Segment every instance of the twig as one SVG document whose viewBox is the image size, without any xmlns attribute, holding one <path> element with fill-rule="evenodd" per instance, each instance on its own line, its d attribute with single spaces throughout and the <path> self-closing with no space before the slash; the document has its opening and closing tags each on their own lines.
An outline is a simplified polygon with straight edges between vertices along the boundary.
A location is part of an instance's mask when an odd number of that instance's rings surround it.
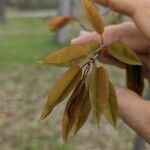
<svg viewBox="0 0 150 150">
<path fill-rule="evenodd" d="M 103 55 L 105 51 L 104 52 L 104 48 L 107 46 L 103 46 L 98 49 L 97 50 L 97 51 L 93 57 L 90 57 L 90 60 L 81 67 L 82 70 L 85 66 L 91 66 L 91 64 L 95 62 L 95 61 L 98 57 Z"/>
</svg>

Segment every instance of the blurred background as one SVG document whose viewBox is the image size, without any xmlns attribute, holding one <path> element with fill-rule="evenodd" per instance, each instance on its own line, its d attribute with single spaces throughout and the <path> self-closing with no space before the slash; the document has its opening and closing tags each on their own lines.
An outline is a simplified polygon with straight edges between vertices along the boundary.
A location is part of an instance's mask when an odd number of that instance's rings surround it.
<svg viewBox="0 0 150 150">
<path fill-rule="evenodd" d="M 0 0 L 0 150 L 86 150 L 129 150 L 133 149 L 133 141 L 135 133 L 119 119 L 116 132 L 103 118 L 102 122 L 100 130 L 90 116 L 88 121 L 75 138 L 71 137 L 70 141 L 66 144 L 62 144 L 61 133 L 61 124 L 64 107 L 66 101 L 59 105 L 48 118 L 39 124 L 37 122 L 48 93 L 49 89 L 58 76 L 66 70 L 49 66 L 45 66 L 38 64 L 39 60 L 48 53 L 64 45 L 69 44 L 70 38 L 77 36 L 81 29 L 77 24 L 73 24 L 66 29 L 64 29 L 55 34 L 48 31 L 47 23 L 49 19 L 57 15 L 76 14 L 83 24 L 85 21 L 82 16 L 82 12 L 78 1 L 72 0 Z M 121 85 L 125 85 L 125 72 L 122 70 L 115 67 L 105 65 L 109 71 L 110 77 L 114 84 Z M 116 14 L 111 14 L 107 9 L 101 9 L 101 11 L 104 16 L 106 24 L 122 22 L 122 17 Z M 150 149 L 147 144 L 145 148 Z"/>
</svg>

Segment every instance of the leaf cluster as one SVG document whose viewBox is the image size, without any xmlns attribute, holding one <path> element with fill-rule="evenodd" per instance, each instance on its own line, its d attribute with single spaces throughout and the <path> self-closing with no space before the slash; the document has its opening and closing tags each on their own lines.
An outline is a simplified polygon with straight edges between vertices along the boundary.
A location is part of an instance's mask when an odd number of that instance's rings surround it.
<svg viewBox="0 0 150 150">
<path fill-rule="evenodd" d="M 103 20 L 96 7 L 94 3 L 90 0 L 80 0 L 83 7 L 84 13 L 89 22 L 95 31 L 101 35 L 101 44 L 96 41 L 91 41 L 83 45 L 71 45 L 64 47 L 49 54 L 42 59 L 41 63 L 46 64 L 55 65 L 61 67 L 70 67 L 67 71 L 57 79 L 50 91 L 40 119 L 41 120 L 45 119 L 52 111 L 56 106 L 67 98 L 68 100 L 63 114 L 62 133 L 63 139 L 66 143 L 71 130 L 74 129 L 74 133 L 76 134 L 86 122 L 90 113 L 100 127 L 100 120 L 103 115 L 113 127 L 116 128 L 117 120 L 118 108 L 117 99 L 114 87 L 110 80 L 106 69 L 102 66 L 97 66 L 97 57 L 100 61 L 103 56 L 111 57 L 112 60 L 123 65 L 125 65 L 128 71 L 127 74 L 128 87 L 133 89 L 137 88 L 134 83 L 136 81 L 140 78 L 137 68 L 139 68 L 142 64 L 138 57 L 136 55 L 131 49 L 119 42 L 116 42 L 106 46 L 103 45 L 103 39 L 102 35 L 104 31 L 104 25 Z M 59 29 L 70 22 L 76 20 L 75 18 L 66 16 L 59 16 L 49 21 L 49 27 L 53 32 Z M 133 76 L 135 68 L 137 70 L 136 75 L 136 80 Z M 142 78 L 140 81 L 141 87 L 140 92 L 142 92 Z"/>
<path fill-rule="evenodd" d="M 48 64 L 66 67 L 70 67 L 55 83 L 49 93 L 48 98 L 43 110 L 40 120 L 45 119 L 58 104 L 65 100 L 67 96 L 69 99 L 66 106 L 63 117 L 62 130 L 62 134 L 64 141 L 67 141 L 70 132 L 73 127 L 75 129 L 75 135 L 84 124 L 88 118 L 91 111 L 99 127 L 99 125 L 102 114 L 114 128 L 116 128 L 117 116 L 117 112 L 118 108 L 116 95 L 115 90 L 113 85 L 109 79 L 109 76 L 106 70 L 103 66 L 97 66 L 96 57 L 100 59 L 104 55 L 109 55 L 120 63 L 134 66 L 141 65 L 141 63 L 137 56 L 133 53 L 134 52 L 122 44 L 118 42 L 110 45 L 106 47 L 101 45 L 95 41 L 91 41 L 85 45 L 75 46 L 70 45 L 54 52 L 45 57 L 42 61 L 43 64 Z M 83 66 L 84 59 L 89 59 Z"/>
</svg>

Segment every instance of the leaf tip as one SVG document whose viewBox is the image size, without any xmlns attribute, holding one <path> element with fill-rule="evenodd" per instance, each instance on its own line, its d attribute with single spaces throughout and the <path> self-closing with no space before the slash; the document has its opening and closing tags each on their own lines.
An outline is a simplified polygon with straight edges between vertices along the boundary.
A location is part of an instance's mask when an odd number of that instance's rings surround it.
<svg viewBox="0 0 150 150">
<path fill-rule="evenodd" d="M 68 138 L 65 134 L 65 136 L 63 136 L 63 143 L 66 144 L 68 140 Z"/>
<path fill-rule="evenodd" d="M 116 132 L 117 126 L 117 124 L 115 123 L 113 124 L 112 125 L 113 128 Z"/>
<path fill-rule="evenodd" d="M 76 128 L 73 134 L 74 138 L 76 136 L 78 132 L 78 128 Z"/>
<path fill-rule="evenodd" d="M 45 109 L 44 109 L 40 117 L 39 122 L 43 120 L 51 113 L 52 109 L 48 111 Z"/>
<path fill-rule="evenodd" d="M 102 118 L 98 115 L 97 115 L 95 116 L 94 117 L 94 118 L 97 123 L 98 128 L 100 128 L 100 118 Z"/>
<path fill-rule="evenodd" d="M 38 126 L 41 122 L 42 121 L 40 117 L 37 121 Z"/>
<path fill-rule="evenodd" d="M 100 124 L 98 119 L 97 121 L 97 125 L 99 129 L 100 128 Z"/>
<path fill-rule="evenodd" d="M 38 121 L 38 123 L 39 123 L 47 117 L 44 116 L 42 114 Z"/>
</svg>

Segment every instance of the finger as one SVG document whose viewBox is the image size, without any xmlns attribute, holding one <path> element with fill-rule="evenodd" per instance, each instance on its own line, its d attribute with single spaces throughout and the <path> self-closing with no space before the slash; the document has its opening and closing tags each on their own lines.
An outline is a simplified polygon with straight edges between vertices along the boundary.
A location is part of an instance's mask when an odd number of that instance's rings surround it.
<svg viewBox="0 0 150 150">
<path fill-rule="evenodd" d="M 80 44 L 84 44 L 92 40 L 98 40 L 96 41 L 101 42 L 101 37 L 98 33 L 94 32 L 87 32 L 81 31 L 79 37 L 75 38 L 71 41 L 71 44 L 76 45 Z M 103 35 L 104 41 L 104 45 L 108 45 L 114 42 L 118 41 L 119 37 L 119 33 L 118 29 L 119 29 L 116 25 L 114 26 L 115 25 L 112 25 L 105 27 L 105 31 Z"/>
<path fill-rule="evenodd" d="M 108 26 L 105 28 L 105 31 L 103 35 L 104 40 L 104 44 L 107 45 L 108 45 L 117 41 L 119 41 L 123 43 L 125 45 L 132 49 L 137 53 L 150 53 L 150 41 L 147 40 L 138 30 L 134 24 L 135 23 L 130 22 L 126 22 L 121 24 Z"/>
<path fill-rule="evenodd" d="M 110 25 L 105 27 L 105 31 L 103 35 L 104 43 L 106 46 L 111 44 L 117 41 L 119 41 L 121 42 L 132 49 L 137 53 L 150 53 L 150 41 L 145 38 L 138 30 L 135 25 L 131 22 L 127 22 L 125 23 L 124 23 L 116 25 Z M 99 42 L 101 42 L 101 38 L 99 34 L 95 32 L 89 33 L 91 32 L 82 32 L 82 36 L 80 36 L 77 38 L 73 39 L 71 43 L 74 44 L 84 44 L 92 40 L 96 40 Z"/>
<path fill-rule="evenodd" d="M 80 37 L 73 39 L 71 42 L 72 45 L 81 45 L 91 41 L 92 39 L 86 36 L 80 36 Z"/>
<path fill-rule="evenodd" d="M 109 8 L 117 12 L 122 13 L 127 15 L 132 16 L 135 14 L 137 6 L 136 3 L 137 0 L 131 0 L 133 1 L 129 0 L 95 0 L 95 2 L 99 3 L 101 5 Z"/>
<path fill-rule="evenodd" d="M 129 16 L 133 19 L 139 30 L 150 42 L 150 32 L 149 28 L 150 22 L 150 4 L 149 0 L 95 0 L 95 2 L 99 3 L 99 4 L 109 8 L 119 13 L 121 13 Z"/>
<path fill-rule="evenodd" d="M 150 42 L 150 28 L 149 30 L 150 22 L 150 18 L 149 20 L 150 16 L 150 3 L 148 0 L 148 4 L 144 6 L 140 9 L 140 6 L 139 8 L 136 12 L 133 17 L 133 19 L 139 30 L 140 32 L 141 30 L 141 32 Z M 141 2 L 142 4 L 142 1 Z"/>
<path fill-rule="evenodd" d="M 91 33 L 83 30 L 81 32 L 80 30 L 79 36 L 81 36 L 90 35 Z"/>
<path fill-rule="evenodd" d="M 118 24 L 118 29 L 119 27 L 120 28 L 120 32 L 119 29 L 118 30 L 120 33 L 119 38 L 120 36 L 120 41 L 132 49 L 136 51 L 134 52 L 141 53 L 150 53 L 150 41 L 146 39 L 144 35 L 143 37 L 143 33 L 142 35 L 137 28 L 134 23 L 130 22 L 125 22 L 127 23 L 123 23 L 119 25 Z"/>
</svg>

